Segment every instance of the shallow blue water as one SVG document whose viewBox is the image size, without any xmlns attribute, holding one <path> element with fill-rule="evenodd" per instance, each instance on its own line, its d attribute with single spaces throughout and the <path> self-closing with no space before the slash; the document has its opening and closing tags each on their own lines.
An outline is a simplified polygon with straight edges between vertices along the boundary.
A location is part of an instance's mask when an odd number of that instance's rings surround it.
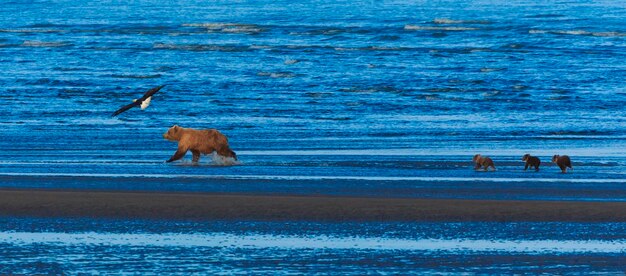
<svg viewBox="0 0 626 276">
<path fill-rule="evenodd" d="M 209 2 L 185 1 L 84 2 L 79 1 L 4 1 L 0 11 L 0 187 L 235 192 L 266 194 L 321 194 L 355 196 L 622 201 L 626 200 L 626 61 L 626 5 L 620 1 L 569 2 L 565 1 L 213 1 Z M 161 136 L 173 124 L 197 128 L 217 128 L 227 135 L 242 164 L 230 167 L 216 166 L 207 155 L 198 167 L 186 162 L 165 165 L 177 146 Z M 479 264 L 486 255 L 458 254 L 437 260 L 461 259 L 441 268 L 420 257 L 403 271 L 404 260 L 377 263 L 355 252 L 345 273 L 366 269 L 401 272 L 504 272 L 510 263 L 538 262 L 534 257 L 490 258 L 489 265 Z M 584 261 L 595 265 L 581 266 L 571 257 L 552 257 L 547 270 L 518 266 L 520 272 L 595 272 L 620 271 L 621 256 L 591 255 Z M 51 261 L 36 259 L 24 266 L 7 262 L 18 273 L 86 272 L 106 268 L 86 265 L 84 259 L 69 257 Z M 112 119 L 111 113 L 153 87 L 167 83 L 146 111 L 132 110 Z M 192 264 L 213 272 L 254 266 L 264 273 L 280 267 L 275 260 L 238 261 L 230 267 L 211 267 L 205 260 L 190 258 Z M 499 170 L 493 173 L 473 172 L 470 160 L 476 152 L 491 156 Z M 312 253 L 285 266 L 311 265 L 310 270 L 294 272 L 323 272 L 337 257 L 333 251 L 326 262 L 317 267 Z M 570 154 L 575 170 L 564 176 L 548 161 L 553 154 Z M 538 155 L 543 161 L 541 172 L 523 172 L 522 154 Z M 138 255 L 123 255 L 127 247 L 105 247 L 92 250 L 87 260 L 107 250 L 116 261 Z M 586 239 L 584 226 L 572 228 L 572 240 Z M 3 254 L 10 256 L 23 247 L 12 244 Z M 487 238 L 502 231 L 503 227 L 486 229 Z M 35 247 L 24 251 L 26 255 L 51 249 Z M 267 251 L 246 251 L 251 260 Z M 42 270 L 28 270 L 24 267 L 43 263 Z M 149 264 L 171 265 L 167 258 Z M 83 232 L 99 230 L 89 222 Z M 381 261 L 394 259 L 380 251 Z M 278 257 L 291 251 L 271 251 Z M 139 264 L 136 271 L 151 271 Z M 343 231 L 358 233 L 356 226 Z M 162 272 L 195 272 L 173 269 Z M 164 232 L 177 232 L 170 225 Z M 477 267 L 466 271 L 458 267 Z"/>
<path fill-rule="evenodd" d="M 196 175 L 249 176 L 346 177 L 357 176 L 422 178 L 393 182 L 403 186 L 432 186 L 426 178 L 457 177 L 465 178 L 552 179 L 565 189 L 584 189 L 594 183 L 562 182 L 558 179 L 623 179 L 626 165 L 626 87 L 623 82 L 626 71 L 626 7 L 617 1 L 578 3 L 543 1 L 484 2 L 332 1 L 293 3 L 289 1 L 264 1 L 196 3 L 192 1 L 172 3 L 151 2 L 91 4 L 73 1 L 16 2 L 0 7 L 0 124 L 2 128 L 0 174 L 2 186 L 31 186 L 63 188 L 63 184 L 20 178 L 19 174 L 32 173 L 40 180 L 50 175 L 109 175 L 117 183 L 116 175 Z M 195 167 L 162 164 L 176 148 L 160 136 L 173 124 L 198 128 L 217 128 L 226 134 L 244 165 L 229 168 Z M 111 119 L 110 113 L 159 84 L 167 84 L 146 111 L 133 110 Z M 500 171 L 493 174 L 474 174 L 469 161 L 476 152 L 493 156 Z M 575 163 L 574 174 L 561 176 L 555 166 L 546 166 L 552 154 L 569 154 Z M 526 152 L 540 156 L 545 163 L 543 172 L 522 174 L 520 157 Z M 621 182 L 598 185 L 598 189 L 616 191 L 610 200 L 624 200 Z M 202 186 L 175 186 L 155 188 L 170 190 L 203 190 Z M 581 191 L 575 198 L 603 199 L 607 197 Z M 556 198 L 539 192 L 518 198 Z M 361 189 L 351 189 L 345 193 L 361 194 Z M 135 189 L 156 189 L 138 184 Z M 460 197 L 456 193 L 441 197 Z M 469 197 L 484 197 L 483 192 Z"/>
<path fill-rule="evenodd" d="M 0 217 L 3 228 L 0 234 L 0 273 L 50 273 L 55 274 L 108 273 L 211 274 L 253 273 L 258 274 L 347 274 L 352 275 L 375 274 L 456 274 L 460 273 L 499 274 L 521 273 L 534 274 L 622 273 L 625 268 L 625 225 L 621 223 L 507 223 L 485 222 L 463 223 L 345 223 L 224 221 L 204 222 L 174 222 L 130 220 L 102 220 L 25 219 Z"/>
</svg>

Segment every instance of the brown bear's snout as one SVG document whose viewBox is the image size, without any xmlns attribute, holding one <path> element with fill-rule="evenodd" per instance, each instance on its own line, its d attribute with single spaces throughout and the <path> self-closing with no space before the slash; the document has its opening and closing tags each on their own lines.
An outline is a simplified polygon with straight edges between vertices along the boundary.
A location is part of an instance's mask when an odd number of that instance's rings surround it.
<svg viewBox="0 0 626 276">
<path fill-rule="evenodd" d="M 169 131 L 163 134 L 163 138 L 167 140 L 173 141 L 176 139 L 172 139 L 174 138 L 169 134 Z"/>
</svg>

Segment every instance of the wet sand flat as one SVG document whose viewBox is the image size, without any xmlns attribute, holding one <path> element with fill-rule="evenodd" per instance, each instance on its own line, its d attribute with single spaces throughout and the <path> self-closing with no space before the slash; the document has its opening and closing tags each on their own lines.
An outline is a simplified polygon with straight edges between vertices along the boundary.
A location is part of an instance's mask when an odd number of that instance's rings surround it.
<svg viewBox="0 0 626 276">
<path fill-rule="evenodd" d="M 189 193 L 54 190 L 36 190 L 2 189 L 0 193 L 0 216 L 66 217 L 121 218 L 162 219 L 221 220 L 275 220 L 350 221 L 546 221 L 599 222 L 626 222 L 626 202 L 545 201 L 436 199 L 308 196 Z"/>
</svg>

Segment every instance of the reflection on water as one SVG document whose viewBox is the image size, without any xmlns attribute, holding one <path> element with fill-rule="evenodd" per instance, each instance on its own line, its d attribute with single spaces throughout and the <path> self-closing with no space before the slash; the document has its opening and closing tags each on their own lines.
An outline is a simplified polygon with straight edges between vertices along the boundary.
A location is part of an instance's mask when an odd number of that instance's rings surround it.
<svg viewBox="0 0 626 276">
<path fill-rule="evenodd" d="M 132 2 L 120 4 L 70 0 L 64 1 L 4 1 L 0 16 L 0 187 L 188 191 L 229 193 L 456 198 L 587 200 L 623 201 L 626 160 L 625 7 L 618 1 L 571 2 L 533 1 L 367 1 L 218 1 Z M 394 224 L 383 226 L 364 224 L 340 225 L 225 223 L 217 226 L 128 221 L 110 224 L 72 219 L 65 222 L 9 219 L 0 225 L 0 274 L 75 274 L 84 273 L 207 274 L 258 273 L 263 274 L 466 273 L 619 273 L 624 271 L 623 224 L 535 224 L 511 225 L 469 224 Z M 222 167 L 206 157 L 201 164 L 163 163 L 177 148 L 160 134 L 174 124 L 196 128 L 217 128 L 227 136 L 242 164 Z M 112 119 L 109 114 L 152 87 L 167 84 L 145 111 L 132 110 Z M 492 156 L 499 171 L 492 173 L 474 173 L 470 159 L 476 153 Z M 575 169 L 565 176 L 547 162 L 553 154 L 571 155 Z M 540 156 L 544 162 L 540 172 L 522 172 L 521 156 L 526 153 Z"/>
<path fill-rule="evenodd" d="M 212 247 L 235 248 L 290 250 L 308 249 L 313 250 L 372 250 L 385 251 L 389 250 L 412 251 L 447 251 L 455 253 L 480 252 L 518 253 L 531 254 L 562 254 L 611 253 L 616 254 L 626 252 L 626 240 L 603 241 L 599 240 L 475 240 L 418 239 L 416 240 L 354 237 L 304 236 L 242 235 L 235 235 L 220 233 L 208 234 L 176 234 L 172 233 L 156 234 L 81 233 L 62 233 L 42 232 L 38 233 L 24 232 L 1 232 L 0 237 L 0 243 L 16 246 L 28 246 L 34 244 L 45 246 L 97 246 L 164 247 Z"/>
<path fill-rule="evenodd" d="M 230 222 L 195 222 L 68 219 L 28 219 L 2 218 L 3 226 L 0 235 L 0 273 L 51 273 L 55 274 L 96 273 L 234 273 L 241 272 L 286 273 L 328 273 L 361 274 L 365 271 L 383 271 L 387 273 L 448 273 L 452 272 L 531 273 L 621 272 L 625 260 L 626 240 L 623 223 L 394 223 Z"/>
</svg>

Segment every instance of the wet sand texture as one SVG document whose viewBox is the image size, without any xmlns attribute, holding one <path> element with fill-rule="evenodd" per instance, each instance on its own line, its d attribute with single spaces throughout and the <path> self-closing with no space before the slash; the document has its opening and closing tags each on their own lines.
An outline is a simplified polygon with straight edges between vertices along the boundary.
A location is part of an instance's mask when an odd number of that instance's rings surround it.
<svg viewBox="0 0 626 276">
<path fill-rule="evenodd" d="M 181 193 L 123 192 L 95 191 L 20 190 L 0 190 L 0 216 L 65 217 L 128 218 L 157 219 L 214 220 L 301 220 L 324 221 L 568 221 L 593 222 L 626 222 L 626 202 L 539 201 L 483 200 L 375 198 L 312 196 L 261 196 L 232 194 Z"/>
</svg>

